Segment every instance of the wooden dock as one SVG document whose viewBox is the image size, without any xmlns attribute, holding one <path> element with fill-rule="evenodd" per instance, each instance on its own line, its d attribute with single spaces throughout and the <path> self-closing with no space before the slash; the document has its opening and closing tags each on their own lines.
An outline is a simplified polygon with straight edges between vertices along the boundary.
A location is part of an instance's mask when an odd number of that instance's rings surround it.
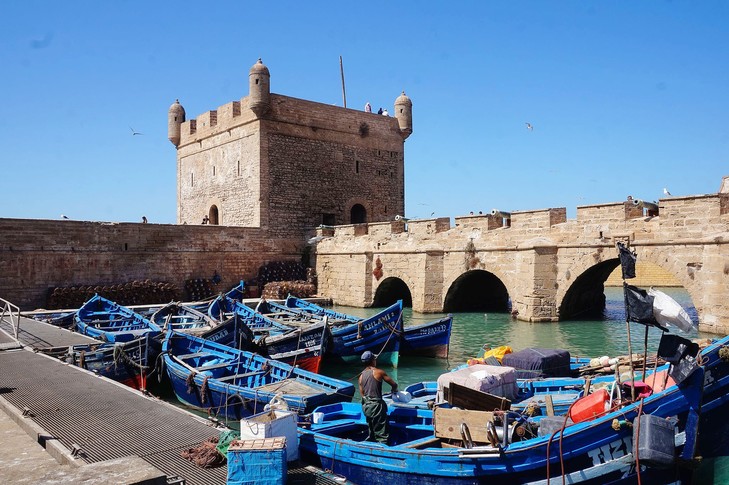
<svg viewBox="0 0 729 485">
<path fill-rule="evenodd" d="M 159 470 L 169 484 L 225 484 L 227 476 L 227 466 L 202 470 L 181 456 L 182 450 L 196 447 L 211 436 L 218 436 L 220 431 L 209 421 L 175 406 L 51 357 L 32 351 L 41 348 L 96 342 L 88 337 L 25 318 L 20 323 L 19 348 L 14 348 L 8 323 L 0 323 L 0 408 L 49 450 L 61 465 L 113 464 L 118 461 L 120 467 L 130 467 L 124 460 L 138 457 L 155 469 Z M 291 464 L 287 478 L 289 484 L 329 484 L 342 483 L 313 468 Z M 3 442 L 1 457 L 13 452 L 14 442 Z M 24 450 L 17 449 L 18 456 Z"/>
</svg>

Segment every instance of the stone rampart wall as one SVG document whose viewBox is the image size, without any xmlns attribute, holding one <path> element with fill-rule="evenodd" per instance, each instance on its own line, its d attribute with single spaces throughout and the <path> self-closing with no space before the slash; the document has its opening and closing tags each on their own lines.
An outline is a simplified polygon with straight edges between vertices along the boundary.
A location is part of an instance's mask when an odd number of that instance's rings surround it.
<svg viewBox="0 0 729 485">
<path fill-rule="evenodd" d="M 415 311 L 442 311 L 446 295 L 456 279 L 469 271 L 480 270 L 492 273 L 504 283 L 520 319 L 532 321 L 553 321 L 559 319 L 559 308 L 568 291 L 586 271 L 592 271 L 589 280 L 581 280 L 577 286 L 591 292 L 598 290 L 617 265 L 616 241 L 628 242 L 638 251 L 639 259 L 663 270 L 646 276 L 660 277 L 662 283 L 686 287 L 698 311 L 703 328 L 708 331 L 729 331 L 729 237 L 729 213 L 724 209 L 727 195 L 723 194 L 680 197 L 660 200 L 660 216 L 650 216 L 631 201 L 578 207 L 576 220 L 566 220 L 562 208 L 512 213 L 510 219 L 498 220 L 490 215 L 456 217 L 456 227 L 450 227 L 447 219 L 409 220 L 404 229 L 378 224 L 372 231 L 354 226 L 337 227 L 319 232 L 323 239 L 317 244 L 316 259 L 320 293 L 346 304 L 366 306 L 370 305 L 380 283 L 392 275 L 408 283 Z M 380 278 L 375 278 L 370 270 L 366 270 L 358 256 L 371 253 L 373 261 L 381 260 Z M 346 288 L 328 276 L 335 267 L 337 275 L 347 275 Z"/>
<path fill-rule="evenodd" d="M 216 272 L 221 276 L 220 289 L 227 289 L 241 279 L 246 280 L 255 277 L 261 264 L 274 260 L 301 260 L 301 246 L 298 241 L 269 239 L 261 230 L 241 227 L 175 225 L 8 219 L 0 219 L 0 296 L 27 310 L 44 307 L 49 289 L 61 286 L 118 284 L 134 280 L 168 281 L 183 289 L 185 280 L 193 278 L 211 278 Z"/>
</svg>

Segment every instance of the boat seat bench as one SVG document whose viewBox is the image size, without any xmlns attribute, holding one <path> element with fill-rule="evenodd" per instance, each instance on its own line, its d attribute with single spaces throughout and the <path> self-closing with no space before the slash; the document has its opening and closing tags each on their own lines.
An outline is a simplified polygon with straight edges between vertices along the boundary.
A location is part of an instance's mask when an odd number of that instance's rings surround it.
<svg viewBox="0 0 729 485">
<path fill-rule="evenodd" d="M 194 368 L 198 371 L 204 371 L 209 370 L 226 367 L 229 366 L 238 365 L 241 363 L 238 361 L 227 361 L 229 362 L 225 362 L 214 364 L 197 366 Z"/>
<path fill-rule="evenodd" d="M 241 374 L 236 374 L 234 375 L 217 378 L 215 379 L 222 382 L 230 381 L 234 380 L 238 378 L 245 378 L 264 374 L 269 371 L 255 371 L 257 372 L 252 372 Z"/>
<path fill-rule="evenodd" d="M 176 356 L 178 359 L 183 360 L 197 357 L 210 356 L 214 356 L 208 352 L 195 352 L 197 353 L 185 354 L 177 356 Z"/>
</svg>

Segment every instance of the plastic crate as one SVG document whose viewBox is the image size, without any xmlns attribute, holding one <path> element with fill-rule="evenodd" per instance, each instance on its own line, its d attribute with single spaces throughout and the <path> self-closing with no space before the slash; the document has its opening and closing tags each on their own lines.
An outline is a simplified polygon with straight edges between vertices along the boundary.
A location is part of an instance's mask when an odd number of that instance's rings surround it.
<svg viewBox="0 0 729 485">
<path fill-rule="evenodd" d="M 229 446 L 227 455 L 228 465 L 227 485 L 242 485 L 246 484 L 267 485 L 284 485 L 286 481 L 287 470 L 286 453 L 286 438 L 265 438 L 264 439 L 242 440 L 233 441 Z"/>
</svg>

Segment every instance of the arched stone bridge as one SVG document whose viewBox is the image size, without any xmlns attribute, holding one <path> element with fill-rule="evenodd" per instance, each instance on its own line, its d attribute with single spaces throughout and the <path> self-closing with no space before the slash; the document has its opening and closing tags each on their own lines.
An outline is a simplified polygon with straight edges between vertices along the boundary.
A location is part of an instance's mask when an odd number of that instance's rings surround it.
<svg viewBox="0 0 729 485">
<path fill-rule="evenodd" d="M 604 304 L 604 281 L 619 264 L 615 241 L 624 241 L 637 251 L 639 261 L 650 262 L 673 274 L 688 292 L 698 312 L 701 331 L 729 334 L 729 192 L 725 187 L 729 179 L 725 178 L 721 192 L 716 194 L 664 199 L 659 201 L 658 216 L 630 201 L 577 207 L 576 219 L 567 220 L 565 208 L 510 213 L 510 219 L 489 215 L 457 217 L 453 228 L 449 218 L 399 221 L 318 228 L 320 240 L 316 248 L 316 263 L 320 293 L 329 296 L 338 304 L 357 306 L 380 305 L 387 294 L 411 299 L 414 311 L 422 312 L 485 310 L 518 312 L 517 318 L 533 322 L 556 321 L 602 311 Z"/>
</svg>

